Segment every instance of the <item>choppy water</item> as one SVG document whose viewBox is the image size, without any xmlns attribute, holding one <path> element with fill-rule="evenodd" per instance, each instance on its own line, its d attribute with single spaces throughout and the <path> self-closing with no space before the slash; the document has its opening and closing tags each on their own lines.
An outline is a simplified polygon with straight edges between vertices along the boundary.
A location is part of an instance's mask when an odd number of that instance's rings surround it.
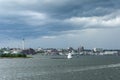
<svg viewBox="0 0 120 80">
<path fill-rule="evenodd" d="M 37 55 L 32 58 L 24 59 L 25 58 L 17 59 L 0 59 L 0 80 L 119 80 L 120 78 L 120 57 L 118 56 L 82 56 L 78 58 L 68 59 L 52 59 L 49 57 L 41 56 Z"/>
</svg>

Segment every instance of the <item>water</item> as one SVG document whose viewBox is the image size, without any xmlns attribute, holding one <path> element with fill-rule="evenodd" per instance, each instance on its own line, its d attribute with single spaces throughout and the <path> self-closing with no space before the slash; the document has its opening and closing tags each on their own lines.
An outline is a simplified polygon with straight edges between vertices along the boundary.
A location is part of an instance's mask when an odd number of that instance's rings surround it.
<svg viewBox="0 0 120 80">
<path fill-rule="evenodd" d="M 56 58 L 52 59 L 51 58 L 50 56 L 44 56 L 36 55 L 32 57 L 34 58 L 30 58 L 24 59 L 26 58 L 21 58 L 15 59 L 17 58 L 11 59 L 0 59 L 0 80 L 119 80 L 120 78 L 119 73 L 120 75 L 120 57 L 118 56 L 82 56 L 78 58 L 68 59 L 63 58 L 55 59 Z"/>
</svg>

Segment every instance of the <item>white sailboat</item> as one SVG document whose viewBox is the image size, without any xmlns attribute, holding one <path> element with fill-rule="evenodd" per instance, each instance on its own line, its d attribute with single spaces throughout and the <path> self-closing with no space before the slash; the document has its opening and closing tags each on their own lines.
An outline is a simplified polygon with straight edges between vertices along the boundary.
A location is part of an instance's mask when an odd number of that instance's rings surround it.
<svg viewBox="0 0 120 80">
<path fill-rule="evenodd" d="M 70 53 L 68 53 L 67 58 L 70 59 L 72 58 L 72 54 Z"/>
</svg>

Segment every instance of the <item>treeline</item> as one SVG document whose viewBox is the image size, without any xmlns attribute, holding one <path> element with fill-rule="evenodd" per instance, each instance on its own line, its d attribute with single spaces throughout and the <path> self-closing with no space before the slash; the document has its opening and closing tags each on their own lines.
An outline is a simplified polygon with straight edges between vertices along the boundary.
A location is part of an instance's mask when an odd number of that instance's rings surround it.
<svg viewBox="0 0 120 80">
<path fill-rule="evenodd" d="M 19 57 L 26 58 L 28 56 L 25 54 L 12 54 L 8 53 L 10 54 L 0 54 L 0 57 L 6 57 L 15 58 Z"/>
</svg>

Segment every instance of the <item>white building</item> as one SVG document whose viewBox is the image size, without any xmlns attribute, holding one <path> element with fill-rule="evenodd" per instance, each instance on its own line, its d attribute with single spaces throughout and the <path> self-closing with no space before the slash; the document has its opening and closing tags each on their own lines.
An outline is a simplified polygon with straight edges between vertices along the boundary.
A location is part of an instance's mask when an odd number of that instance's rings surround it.
<svg viewBox="0 0 120 80">
<path fill-rule="evenodd" d="M 12 49 L 11 54 L 17 54 L 21 52 L 21 50 L 13 50 Z"/>
<path fill-rule="evenodd" d="M 117 51 L 105 51 L 104 54 L 106 55 L 110 55 L 117 54 L 119 52 Z"/>
<path fill-rule="evenodd" d="M 4 51 L 3 54 L 9 54 L 11 52 L 9 51 Z"/>
</svg>

